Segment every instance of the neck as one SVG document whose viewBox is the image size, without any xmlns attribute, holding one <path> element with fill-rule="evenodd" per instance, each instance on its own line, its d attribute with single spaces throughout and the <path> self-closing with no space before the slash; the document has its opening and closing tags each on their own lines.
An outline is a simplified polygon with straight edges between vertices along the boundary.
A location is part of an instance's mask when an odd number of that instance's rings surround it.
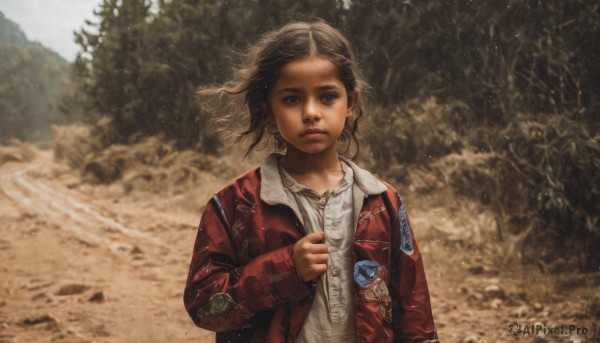
<svg viewBox="0 0 600 343">
<path fill-rule="evenodd" d="M 287 171 L 294 174 L 326 174 L 338 172 L 341 172 L 342 170 L 336 149 L 330 149 L 314 154 L 308 154 L 293 148 L 288 147 L 286 154 L 283 158 L 282 162 Z"/>
</svg>

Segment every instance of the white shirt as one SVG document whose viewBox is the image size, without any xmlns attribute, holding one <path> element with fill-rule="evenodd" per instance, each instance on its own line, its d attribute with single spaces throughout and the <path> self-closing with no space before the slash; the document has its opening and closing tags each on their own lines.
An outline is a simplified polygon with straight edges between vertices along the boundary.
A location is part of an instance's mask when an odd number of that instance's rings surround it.
<svg viewBox="0 0 600 343">
<path fill-rule="evenodd" d="M 345 175 L 339 186 L 334 191 L 328 191 L 321 195 L 315 192 L 312 188 L 298 183 L 288 174 L 280 163 L 279 170 L 287 197 L 294 200 L 302 216 L 301 220 L 307 233 L 325 232 L 325 242 L 328 247 L 330 257 L 327 272 L 320 276 L 317 284 L 316 293 L 310 311 L 296 342 L 300 343 L 327 342 L 355 342 L 355 331 L 353 291 L 353 252 L 352 247 L 355 224 L 354 220 L 352 187 L 353 183 L 353 171 L 343 162 L 342 167 Z"/>
</svg>

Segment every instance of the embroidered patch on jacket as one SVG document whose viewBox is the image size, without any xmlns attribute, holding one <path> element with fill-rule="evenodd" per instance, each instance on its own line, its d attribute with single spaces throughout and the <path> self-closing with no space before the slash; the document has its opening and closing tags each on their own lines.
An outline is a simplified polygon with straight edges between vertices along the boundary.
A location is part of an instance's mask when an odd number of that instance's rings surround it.
<svg viewBox="0 0 600 343">
<path fill-rule="evenodd" d="M 401 225 L 401 237 L 400 250 L 409 255 L 413 255 L 414 249 L 412 242 L 412 237 L 407 217 L 405 209 L 403 205 L 401 205 L 399 211 L 399 217 Z"/>
<path fill-rule="evenodd" d="M 361 224 L 366 220 L 371 220 L 375 218 L 375 214 L 382 212 L 385 210 L 385 207 L 383 206 L 380 207 L 375 209 L 371 211 L 366 211 L 359 214 L 358 223 Z"/>
<path fill-rule="evenodd" d="M 247 237 L 247 229 L 249 228 L 252 217 L 255 212 L 255 208 L 242 204 L 238 204 L 235 209 L 235 219 L 232 228 L 231 232 L 234 239 L 238 248 L 238 256 L 242 258 L 247 258 L 248 253 L 248 249 L 249 243 Z"/>
<path fill-rule="evenodd" d="M 197 311 L 197 316 L 200 321 L 210 327 L 215 327 L 235 329 L 243 325 L 247 321 L 250 316 L 250 312 L 242 306 L 236 303 L 228 293 L 215 293 L 208 301 L 208 302 Z"/>
<path fill-rule="evenodd" d="M 367 302 L 374 302 L 378 304 L 379 310 L 379 314 L 383 319 L 389 323 L 391 323 L 391 298 L 385 281 L 390 277 L 385 267 L 380 265 L 376 262 L 369 260 L 363 260 L 357 262 L 354 267 L 354 278 L 356 283 L 360 288 L 359 292 Z"/>
</svg>

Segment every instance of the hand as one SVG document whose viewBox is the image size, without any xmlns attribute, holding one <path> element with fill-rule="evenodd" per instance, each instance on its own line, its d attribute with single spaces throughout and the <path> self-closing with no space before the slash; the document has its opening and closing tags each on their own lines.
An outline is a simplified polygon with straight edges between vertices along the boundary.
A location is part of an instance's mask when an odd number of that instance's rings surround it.
<svg viewBox="0 0 600 343">
<path fill-rule="evenodd" d="M 307 235 L 295 243 L 293 247 L 293 251 L 296 268 L 301 279 L 305 282 L 312 280 L 327 271 L 327 263 L 329 258 L 328 249 L 325 243 L 325 234 L 322 232 L 315 232 Z"/>
</svg>

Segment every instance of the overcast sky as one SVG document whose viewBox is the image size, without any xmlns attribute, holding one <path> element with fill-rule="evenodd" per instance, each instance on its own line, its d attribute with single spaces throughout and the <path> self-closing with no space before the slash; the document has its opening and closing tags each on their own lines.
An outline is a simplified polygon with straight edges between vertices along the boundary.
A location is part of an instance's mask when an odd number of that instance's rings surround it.
<svg viewBox="0 0 600 343">
<path fill-rule="evenodd" d="M 93 11 L 103 0 L 0 0 L 0 10 L 10 20 L 19 24 L 29 40 L 36 40 L 59 54 L 69 61 L 73 61 L 78 50 L 78 46 L 74 43 L 73 32 L 84 26 L 84 19 L 94 19 Z"/>
</svg>

